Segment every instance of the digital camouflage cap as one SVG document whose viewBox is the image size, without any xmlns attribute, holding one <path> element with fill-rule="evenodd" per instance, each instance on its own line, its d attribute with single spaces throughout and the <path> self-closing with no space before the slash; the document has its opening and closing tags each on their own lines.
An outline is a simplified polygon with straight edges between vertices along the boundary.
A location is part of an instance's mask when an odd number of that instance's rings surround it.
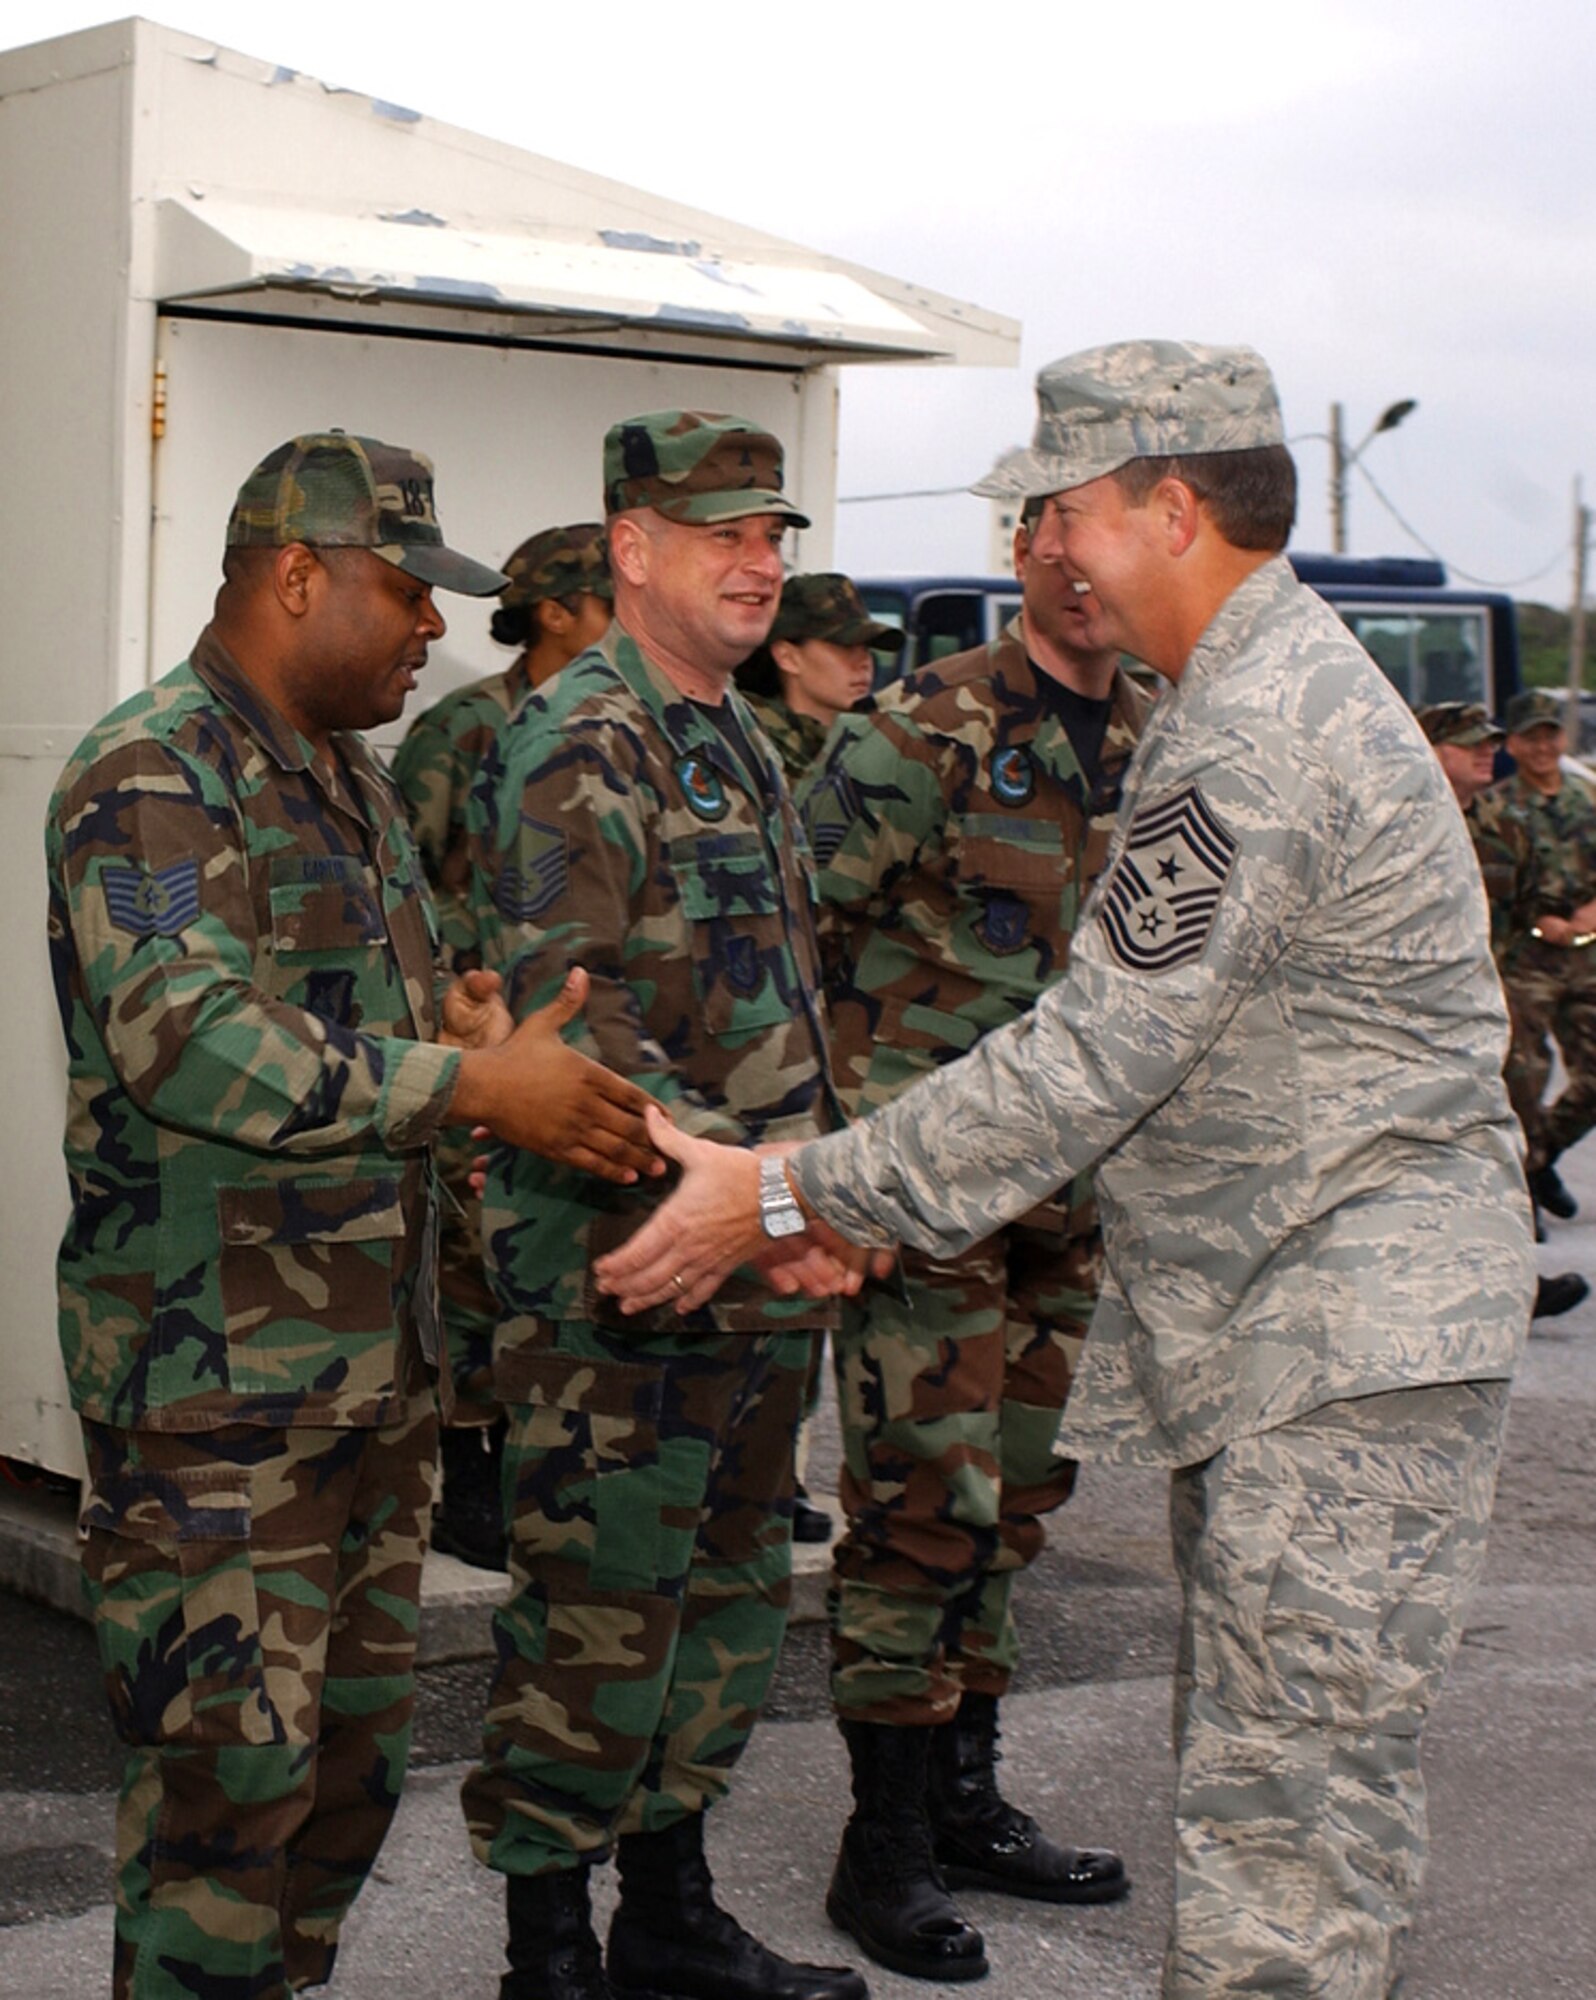
<svg viewBox="0 0 1596 2000">
<path fill-rule="evenodd" d="M 842 573 L 814 573 L 788 576 L 784 582 L 779 608 L 769 636 L 770 642 L 785 640 L 795 642 L 816 639 L 840 645 L 863 645 L 895 653 L 903 648 L 906 636 L 900 628 L 874 619 L 852 579 Z"/>
<path fill-rule="evenodd" d="M 505 607 L 530 606 L 543 601 L 585 594 L 608 600 L 613 596 L 603 525 L 597 522 L 548 528 L 522 542 L 504 564 L 509 581 L 501 599 Z"/>
<path fill-rule="evenodd" d="M 604 509 L 608 517 L 636 508 L 650 508 L 677 522 L 711 525 L 764 513 L 776 514 L 802 528 L 811 522 L 783 494 L 783 449 L 773 435 L 738 417 L 704 412 L 669 410 L 639 415 L 611 426 L 603 445 Z"/>
<path fill-rule="evenodd" d="M 1424 706 L 1415 711 L 1417 721 L 1431 745 L 1452 744 L 1472 748 L 1483 744 L 1501 742 L 1504 732 L 1489 717 L 1482 704 L 1449 701 Z"/>
<path fill-rule="evenodd" d="M 280 547 L 299 542 L 313 548 L 366 547 L 389 564 L 431 585 L 470 596 L 494 596 L 506 586 L 505 574 L 446 547 L 435 509 L 432 462 L 417 452 L 336 430 L 294 438 L 268 454 L 241 486 L 226 528 L 227 548 Z"/>
<path fill-rule="evenodd" d="M 1511 699 L 1503 714 L 1508 733 L 1523 734 L 1538 726 L 1565 727 L 1565 717 L 1562 705 L 1549 691 L 1542 689 L 1524 690 Z"/>
<path fill-rule="evenodd" d="M 1285 443 L 1277 391 L 1266 363 L 1252 348 L 1142 339 L 1089 349 L 1046 365 L 1037 377 L 1038 418 L 1031 447 L 1009 453 L 970 491 L 987 497 L 1017 499 L 1065 491 L 1109 474 L 1133 459 L 1245 450 Z"/>
</svg>

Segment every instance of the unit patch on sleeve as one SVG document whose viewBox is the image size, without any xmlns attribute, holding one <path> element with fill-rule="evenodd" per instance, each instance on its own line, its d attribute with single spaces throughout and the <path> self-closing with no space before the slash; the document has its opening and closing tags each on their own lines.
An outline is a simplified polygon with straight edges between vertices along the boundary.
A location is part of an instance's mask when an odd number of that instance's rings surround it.
<svg viewBox="0 0 1596 2000">
<path fill-rule="evenodd" d="M 1198 958 L 1204 947 L 1239 846 L 1193 783 L 1171 797 L 1137 810 L 1103 896 L 1099 915 L 1113 957 L 1130 970 L 1162 973 Z"/>
</svg>

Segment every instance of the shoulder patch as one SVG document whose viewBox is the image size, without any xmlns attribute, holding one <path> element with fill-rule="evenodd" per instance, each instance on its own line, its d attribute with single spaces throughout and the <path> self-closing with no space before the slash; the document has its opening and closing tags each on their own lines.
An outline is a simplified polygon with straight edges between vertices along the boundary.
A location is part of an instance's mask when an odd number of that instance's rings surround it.
<svg viewBox="0 0 1596 2000">
<path fill-rule="evenodd" d="M 116 928 L 137 937 L 173 936 L 198 919 L 200 906 L 198 862 L 192 859 L 175 862 L 162 869 L 117 865 L 103 868 L 100 879 L 111 924 Z"/>
<path fill-rule="evenodd" d="M 1113 957 L 1130 970 L 1163 973 L 1193 960 L 1204 950 L 1239 844 L 1213 812 L 1194 783 L 1166 800 L 1138 809 L 1131 822 L 1124 846 L 1105 889 L 1099 917 Z"/>
</svg>

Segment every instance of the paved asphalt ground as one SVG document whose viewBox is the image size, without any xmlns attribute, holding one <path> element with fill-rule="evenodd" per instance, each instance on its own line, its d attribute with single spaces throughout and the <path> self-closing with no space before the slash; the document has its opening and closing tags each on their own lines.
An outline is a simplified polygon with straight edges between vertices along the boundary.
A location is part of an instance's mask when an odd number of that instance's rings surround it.
<svg viewBox="0 0 1596 2000">
<path fill-rule="evenodd" d="M 1596 1298 L 1583 1307 L 1536 1330 L 1519 1375 L 1486 1582 L 1476 1599 L 1458 1666 L 1428 1738 L 1433 1853 L 1405 2000 L 1536 2000 L 1596 1996 Z M 994 1972 L 981 1990 L 993 2000 L 1146 2000 L 1155 1993 L 1169 1898 L 1167 1713 L 1175 1608 L 1158 1477 L 1090 1469 L 1023 1588 L 1024 1673 L 1004 1709 L 1007 1788 L 1062 1836 L 1119 1846 L 1137 1883 L 1124 1905 L 1081 1913 L 970 1895 L 967 1909 L 986 1930 Z M 90 2000 L 109 1991 L 109 1862 L 117 1752 L 104 1718 L 88 1628 L 62 1615 L 0 1595 L 0 2000 Z M 475 1662 L 426 1671 L 413 1778 L 376 1876 L 352 1917 L 331 1994 L 338 2000 L 492 2000 L 503 1931 L 499 1882 L 470 1859 L 458 1814 L 457 1788 L 471 1750 L 485 1667 Z M 820 1903 L 846 1804 L 845 1759 L 826 1712 L 823 1635 L 816 1626 L 791 1631 L 772 1706 L 741 1767 L 732 1800 L 711 1819 L 711 1848 L 725 1899 L 761 1934 L 792 1954 L 827 1960 L 856 1957 L 826 1923 Z M 1596 1273 L 1596 1139 L 1565 1164 L 1587 1220 L 1553 1226 L 1541 1268 Z M 929 1987 L 868 1968 L 876 2000 L 925 2000 Z M 820 1439 L 813 1484 L 823 1485 L 829 1440 Z"/>
</svg>

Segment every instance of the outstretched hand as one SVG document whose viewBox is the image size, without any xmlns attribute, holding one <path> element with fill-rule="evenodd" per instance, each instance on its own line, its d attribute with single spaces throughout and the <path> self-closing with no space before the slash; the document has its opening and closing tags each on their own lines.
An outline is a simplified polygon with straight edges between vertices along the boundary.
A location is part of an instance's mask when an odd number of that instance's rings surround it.
<svg viewBox="0 0 1596 2000">
<path fill-rule="evenodd" d="M 814 1218 L 802 1234 L 772 1242 L 761 1227 L 758 1191 L 759 1153 L 682 1134 L 652 1102 L 647 1111 L 647 1132 L 660 1153 L 682 1166 L 681 1184 L 627 1243 L 597 1261 L 594 1270 L 599 1289 L 617 1298 L 625 1314 L 673 1303 L 685 1313 L 708 1301 L 724 1280 L 741 1265 L 754 1264 L 778 1293 L 814 1297 L 857 1293 L 867 1270 L 878 1268 L 871 1254 L 845 1241 Z"/>
<path fill-rule="evenodd" d="M 628 1182 L 664 1171 L 664 1163 L 650 1145 L 642 1114 L 650 1101 L 639 1088 L 562 1041 L 561 1030 L 580 1015 L 590 989 L 586 971 L 573 967 L 557 999 L 531 1014 L 494 1045 L 473 1044 L 465 1047 L 449 1116 L 455 1121 L 484 1126 L 502 1141 L 611 1181 Z M 485 995 L 478 1004 L 491 1013 L 491 1001 Z M 479 976 L 494 979 L 498 976 L 467 974 L 461 985 Z"/>
</svg>

